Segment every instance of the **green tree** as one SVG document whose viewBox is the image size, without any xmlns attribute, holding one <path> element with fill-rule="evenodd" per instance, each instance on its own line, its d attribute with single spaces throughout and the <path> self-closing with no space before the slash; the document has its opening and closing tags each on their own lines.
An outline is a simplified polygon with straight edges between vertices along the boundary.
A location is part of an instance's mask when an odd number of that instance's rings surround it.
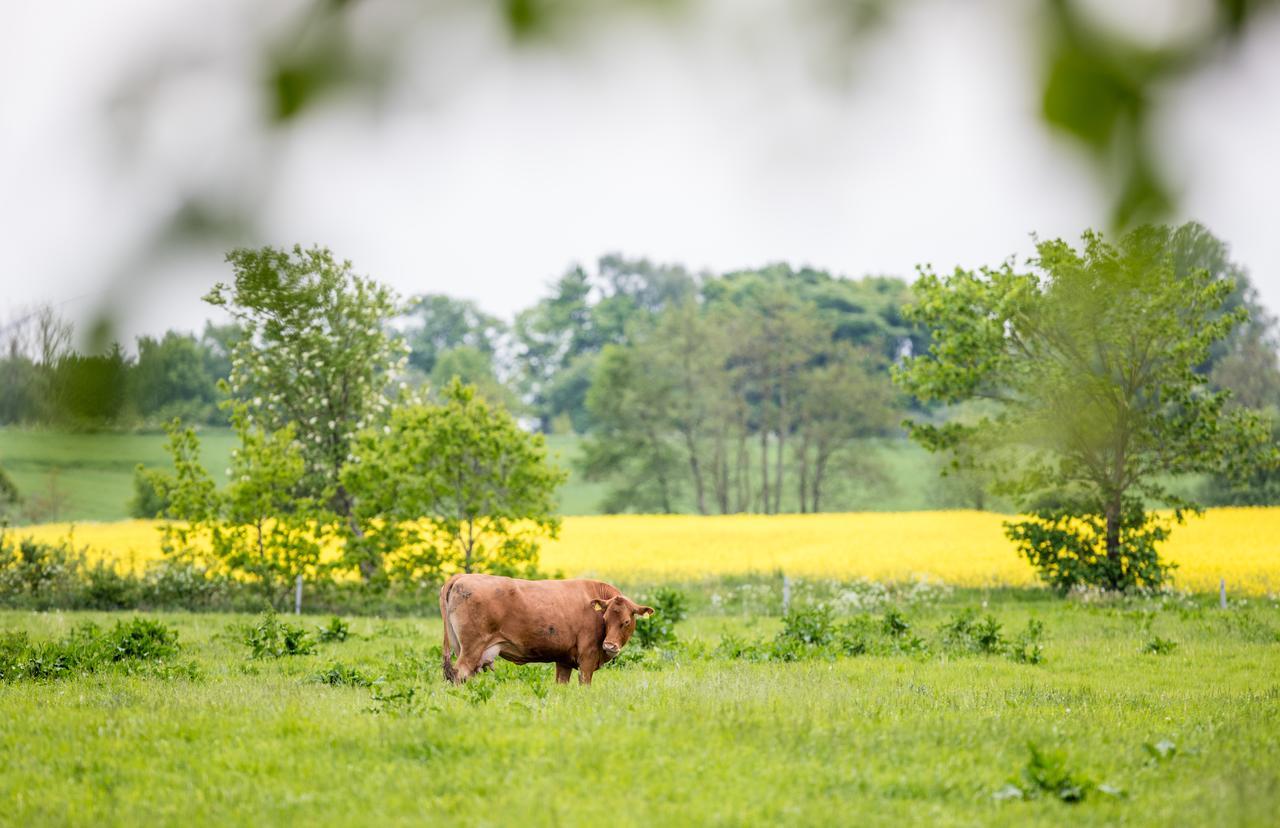
<svg viewBox="0 0 1280 828">
<path fill-rule="evenodd" d="M 894 388 L 871 356 L 843 342 L 835 342 L 818 365 L 802 374 L 797 390 L 796 411 L 796 438 L 793 442 L 797 473 L 799 512 L 821 512 L 824 494 L 834 469 L 853 469 L 865 476 L 870 472 L 870 460 L 851 451 L 862 439 L 887 435 L 893 429 L 896 410 Z"/>
<path fill-rule="evenodd" d="M 507 327 L 500 319 L 484 312 L 473 302 L 438 294 L 426 294 L 411 300 L 404 314 L 406 324 L 404 332 L 405 339 L 410 348 L 408 363 L 426 376 L 434 376 L 438 359 L 447 352 L 464 347 L 484 356 L 488 360 L 492 374 L 492 363 L 501 342 L 507 333 Z"/>
<path fill-rule="evenodd" d="M 15 512 L 21 503 L 21 497 L 18 489 L 6 472 L 0 467 L 0 529 L 6 525 L 10 516 Z"/>
<path fill-rule="evenodd" d="M 321 503 L 306 494 L 306 464 L 302 447 L 289 424 L 271 433 L 251 422 L 246 405 L 235 406 L 231 417 L 241 444 L 232 454 L 228 485 L 219 492 L 198 459 L 200 443 L 194 431 L 175 422 L 170 426 L 168 447 L 175 464 L 175 473 L 142 469 L 138 477 L 164 507 L 164 516 L 172 521 L 163 525 L 165 554 L 211 567 L 257 584 L 274 607 L 285 602 L 298 576 L 315 582 L 328 569 L 321 563 Z"/>
<path fill-rule="evenodd" d="M 350 262 L 336 260 L 327 249 L 294 247 L 290 252 L 271 248 L 233 250 L 227 258 L 235 270 L 232 284 L 218 283 L 204 299 L 229 312 L 241 329 L 234 346 L 228 391 L 244 406 L 246 420 L 272 434 L 289 427 L 300 446 L 305 471 L 297 493 L 325 505 L 350 537 L 358 540 L 366 530 L 356 518 L 353 499 L 341 479 L 351 454 L 351 442 L 357 431 L 383 421 L 389 404 L 389 383 L 406 362 L 387 325 L 398 309 L 393 291 L 371 279 L 354 274 Z M 361 556 L 356 561 L 365 580 L 377 576 L 380 562 Z"/>
<path fill-rule="evenodd" d="M 475 386 L 478 394 L 486 400 L 514 412 L 518 410 L 519 404 L 514 393 L 495 376 L 492 355 L 470 345 L 461 345 L 438 353 L 430 378 L 433 389 L 446 389 L 455 377 L 465 384 Z"/>
<path fill-rule="evenodd" d="M 145 418 L 159 418 L 165 421 L 178 414 L 188 421 L 205 422 L 216 420 L 217 377 L 209 373 L 210 359 L 203 344 L 191 335 L 169 331 L 160 339 L 144 336 L 137 340 L 138 360 L 129 373 L 129 395 L 138 414 Z"/>
<path fill-rule="evenodd" d="M 1006 524 L 1007 532 L 1045 580 L 1062 589 L 1082 583 L 1117 589 L 1161 586 L 1169 574 L 1155 547 L 1168 536 L 1170 525 L 1146 509 L 1149 502 L 1173 506 L 1175 520 L 1198 505 L 1175 495 L 1166 484 L 1168 476 L 1273 461 L 1264 424 L 1251 412 L 1226 410 L 1227 393 L 1211 391 L 1196 370 L 1213 346 L 1244 320 L 1246 311 L 1220 312 L 1234 285 L 1200 268 L 1177 274 L 1169 227 L 1143 227 L 1109 243 L 1096 233 L 1085 233 L 1081 251 L 1061 241 L 1039 241 L 1031 273 L 1016 272 L 1012 265 L 940 277 L 925 269 L 915 287 L 918 300 L 908 314 L 929 328 L 933 340 L 928 352 L 906 360 L 895 375 L 905 389 L 923 400 L 956 403 L 977 399 L 991 400 L 990 411 L 971 422 L 909 423 L 912 436 L 930 450 L 950 452 L 957 466 L 981 466 L 994 474 L 996 489 L 1033 517 Z"/>
<path fill-rule="evenodd" d="M 685 487 L 681 453 L 666 424 L 674 389 L 671 377 L 663 371 L 639 348 L 610 345 L 601 355 L 587 395 L 587 404 L 596 425 L 583 443 L 579 465 L 586 478 L 592 480 L 608 479 L 614 483 L 601 508 L 610 513 L 627 511 L 671 513 L 678 510 L 677 502 Z"/>
<path fill-rule="evenodd" d="M 440 405 L 410 405 L 394 409 L 385 428 L 363 431 L 355 446 L 357 460 L 344 470 L 344 485 L 357 496 L 359 512 L 375 529 L 359 541 L 367 556 L 386 558 L 392 578 L 411 581 L 435 580 L 450 572 L 481 572 L 528 576 L 536 572 L 539 541 L 556 535 L 560 523 L 555 511 L 555 492 L 566 476 L 548 463 L 543 438 L 523 431 L 508 412 L 477 397 L 475 389 L 455 380 L 444 390 Z"/>
</svg>

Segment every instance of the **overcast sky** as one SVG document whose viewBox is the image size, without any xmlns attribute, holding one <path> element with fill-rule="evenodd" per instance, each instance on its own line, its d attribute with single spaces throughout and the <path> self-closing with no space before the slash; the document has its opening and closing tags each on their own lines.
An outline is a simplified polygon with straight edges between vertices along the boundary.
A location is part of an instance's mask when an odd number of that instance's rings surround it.
<svg viewBox="0 0 1280 828">
<path fill-rule="evenodd" d="M 567 265 L 614 251 L 718 271 L 784 260 L 850 274 L 912 274 L 917 263 L 975 266 L 1030 252 L 1030 235 L 1074 237 L 1105 219 L 1108 203 L 1090 165 L 1037 119 L 1039 62 L 1017 2 L 916 2 L 874 38 L 845 45 L 796 16 L 794 3 L 712 2 L 674 22 L 637 16 L 596 26 L 561 48 L 509 49 L 490 15 L 454 7 L 415 35 L 399 80 L 379 108 L 334 104 L 273 135 L 259 128 L 251 35 L 269 24 L 253 0 L 172 4 L 163 0 L 83 1 L 0 5 L 0 280 L 0 322 L 36 302 L 53 301 L 75 318 L 112 307 L 125 338 L 170 327 L 198 328 L 208 313 L 198 298 L 227 271 L 217 248 L 162 256 L 149 241 L 159 221 L 190 192 L 211 192 L 254 205 L 261 219 L 251 243 L 320 243 L 404 293 L 448 292 L 506 317 L 534 301 Z M 1280 16 L 1258 24 L 1237 54 L 1170 93 L 1156 130 L 1182 193 L 1180 217 L 1198 219 L 1230 244 L 1272 308 L 1280 308 L 1280 160 Z M 1131 5 L 1148 11 L 1133 18 L 1159 32 L 1195 23 L 1199 2 Z M 129 78 L 152 86 L 141 112 L 119 97 Z M 366 37 L 384 36 L 373 19 Z M 1180 10 L 1163 19 L 1152 8 Z"/>
</svg>

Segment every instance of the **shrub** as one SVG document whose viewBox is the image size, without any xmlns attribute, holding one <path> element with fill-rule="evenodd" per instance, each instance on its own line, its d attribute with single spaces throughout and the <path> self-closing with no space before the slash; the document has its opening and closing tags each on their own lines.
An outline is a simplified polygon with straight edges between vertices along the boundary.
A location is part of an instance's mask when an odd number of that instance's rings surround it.
<svg viewBox="0 0 1280 828">
<path fill-rule="evenodd" d="M 349 625 L 336 615 L 331 617 L 327 625 L 317 627 L 317 637 L 321 643 L 340 642 L 345 642 L 349 636 Z"/>
<path fill-rule="evenodd" d="M 82 588 L 82 605 L 92 609 L 109 610 L 116 610 L 132 608 L 138 605 L 140 584 L 138 579 L 122 574 L 103 561 L 99 561 L 95 565 L 84 570 L 85 579 Z"/>
<path fill-rule="evenodd" d="M 826 604 L 812 607 L 792 610 L 783 618 L 783 628 L 776 640 L 778 644 L 793 644 L 807 646 L 826 646 L 835 640 L 835 633 L 831 610 Z"/>
<path fill-rule="evenodd" d="M 314 675 L 312 681 L 333 686 L 371 687 L 375 682 L 357 668 L 352 667 L 336 662 L 328 668 Z"/>
<path fill-rule="evenodd" d="M 134 493 L 128 503 L 128 513 L 132 518 L 151 519 L 162 517 L 172 504 L 169 494 L 159 482 L 160 478 L 157 472 L 147 470 L 143 465 L 139 464 L 135 469 L 133 477 Z"/>
<path fill-rule="evenodd" d="M 314 652 L 315 644 L 303 628 L 293 626 L 280 620 L 273 610 L 269 610 L 262 615 L 257 623 L 244 629 L 243 634 L 243 641 L 250 649 L 252 659 L 277 658 L 287 656 L 306 655 Z"/>
<path fill-rule="evenodd" d="M 1043 648 L 1041 641 L 1043 634 L 1043 623 L 1032 618 L 1028 622 L 1027 626 L 1009 646 L 1007 655 L 1015 662 L 1030 664 L 1041 664 L 1044 660 Z"/>
<path fill-rule="evenodd" d="M 1007 646 L 1001 634 L 1001 625 L 989 614 L 979 621 L 975 610 L 967 608 L 942 625 L 943 641 L 949 646 L 973 652 L 992 654 L 1003 652 Z"/>
<path fill-rule="evenodd" d="M 687 618 L 687 601 L 683 593 L 669 587 L 660 587 L 645 602 L 655 610 L 651 616 L 636 619 L 635 639 L 641 648 L 648 649 L 660 646 L 670 646 L 678 643 L 674 628 L 675 624 Z"/>
<path fill-rule="evenodd" d="M 128 622 L 118 622 L 109 635 L 104 640 L 112 647 L 111 660 L 116 662 L 131 659 L 146 660 L 161 659 L 175 655 L 178 650 L 178 640 L 177 633 L 160 622 L 151 619 L 135 618 Z"/>
<path fill-rule="evenodd" d="M 83 554 L 73 549 L 68 542 L 49 544 L 25 537 L 12 543 L 7 537 L 0 536 L 0 596 L 8 602 L 43 609 L 60 604 L 60 597 L 75 593 L 80 585 L 83 566 Z"/>
<path fill-rule="evenodd" d="M 118 621 L 111 630 L 104 631 L 89 621 L 74 628 L 63 639 L 32 644 L 24 633 L 10 633 L 0 637 L 0 680 L 11 681 L 25 678 L 35 680 L 56 679 L 75 674 L 96 672 L 114 665 L 129 670 L 137 663 L 163 662 L 179 653 L 178 633 L 162 623 L 151 619 L 136 618 L 129 621 Z M 195 674 L 193 667 L 178 673 Z"/>
<path fill-rule="evenodd" d="M 1160 560 L 1156 546 L 1168 538 L 1171 531 L 1169 522 L 1144 511 L 1140 502 L 1128 503 L 1120 516 L 1117 527 L 1120 555 L 1107 555 L 1106 522 L 1102 516 L 1094 514 L 1079 514 L 1071 508 L 1051 508 L 1039 510 L 1029 519 L 1006 525 L 1006 534 L 1017 546 L 1019 554 L 1028 560 L 1046 583 L 1064 593 L 1080 586 L 1098 586 L 1115 591 L 1129 591 L 1160 588 L 1168 583 L 1176 564 Z"/>
<path fill-rule="evenodd" d="M 994 795 L 998 800 L 1031 799 L 1048 796 L 1069 804 L 1082 802 L 1091 792 L 1112 796 L 1123 796 L 1122 792 L 1113 786 L 1096 783 L 1087 775 L 1070 767 L 1064 751 L 1043 749 L 1033 743 L 1027 743 L 1030 756 L 1019 781 L 1012 781 Z"/>
<path fill-rule="evenodd" d="M 1163 638 L 1157 635 L 1145 642 L 1141 649 L 1143 653 L 1154 655 L 1166 655 L 1175 651 L 1177 647 L 1177 642 Z"/>
</svg>

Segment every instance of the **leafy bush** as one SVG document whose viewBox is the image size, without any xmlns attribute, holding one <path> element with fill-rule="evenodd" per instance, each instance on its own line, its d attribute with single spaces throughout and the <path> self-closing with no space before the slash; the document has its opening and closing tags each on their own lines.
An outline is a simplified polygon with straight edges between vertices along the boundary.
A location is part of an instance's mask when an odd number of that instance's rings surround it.
<svg viewBox="0 0 1280 828">
<path fill-rule="evenodd" d="M 336 686 L 371 687 L 375 682 L 357 668 L 347 666 L 336 661 L 328 668 L 314 675 L 313 680 L 319 683 Z"/>
<path fill-rule="evenodd" d="M 949 646 L 972 652 L 991 654 L 1003 652 L 1007 646 L 1001 634 L 1001 625 L 989 614 L 979 621 L 975 609 L 967 608 L 942 625 L 943 641 Z"/>
<path fill-rule="evenodd" d="M 24 633 L 10 633 L 0 636 L 0 680 L 9 681 L 24 679 L 41 680 L 62 678 L 71 675 L 96 672 L 114 665 L 128 670 L 137 663 L 160 662 L 179 654 L 178 633 L 162 623 L 151 619 L 136 618 L 129 621 L 119 621 L 107 632 L 90 622 L 74 627 L 63 639 L 33 644 Z M 186 671 L 194 676 L 194 667 Z"/>
<path fill-rule="evenodd" d="M 653 607 L 654 612 L 651 616 L 637 618 L 634 638 L 641 648 L 646 649 L 662 646 L 672 646 L 678 641 L 673 626 L 687 617 L 687 601 L 683 593 L 669 587 L 660 587 L 644 602 Z"/>
<path fill-rule="evenodd" d="M 1120 790 L 1110 785 L 1098 784 L 1087 775 L 1070 767 L 1066 754 L 1060 750 L 1048 750 L 1028 742 L 1029 759 L 1022 772 L 1020 780 L 1010 782 L 995 794 L 995 798 L 1002 800 L 1033 799 L 1047 796 L 1072 805 L 1081 802 L 1092 792 L 1112 796 L 1124 796 Z"/>
<path fill-rule="evenodd" d="M 345 642 L 349 636 L 349 625 L 337 616 L 332 616 L 327 625 L 317 627 L 317 637 L 321 643 L 340 642 Z"/>
<path fill-rule="evenodd" d="M 310 654 L 314 652 L 315 644 L 305 629 L 293 626 L 280 620 L 273 610 L 269 610 L 260 617 L 256 624 L 246 627 L 243 631 L 243 643 L 250 648 L 252 659 L 273 658 Z"/>
<path fill-rule="evenodd" d="M 886 635 L 898 637 L 904 636 L 911 630 L 911 625 L 899 609 L 895 607 L 890 607 L 884 613 L 882 625 L 883 630 Z"/>
<path fill-rule="evenodd" d="M 127 505 L 129 516 L 134 518 L 151 519 L 162 517 L 169 508 L 171 503 L 169 492 L 158 482 L 162 479 L 159 473 L 148 470 L 140 463 L 135 469 L 133 477 L 134 493 Z M 193 422 L 189 418 L 185 422 Z"/>
<path fill-rule="evenodd" d="M 1158 655 L 1166 655 L 1175 651 L 1177 647 L 1177 642 L 1156 635 L 1151 637 L 1142 647 L 1142 652 L 1147 654 Z"/>
<path fill-rule="evenodd" d="M 128 622 L 118 622 L 111 632 L 103 640 L 112 646 L 111 660 L 116 662 L 129 659 L 148 660 L 162 659 L 175 655 L 178 650 L 178 638 L 176 632 L 158 621 L 142 618 L 136 618 Z"/>
<path fill-rule="evenodd" d="M 1043 634 L 1043 623 L 1035 619 L 1031 619 L 1024 630 L 1008 646 L 1008 657 L 1017 662 L 1034 665 L 1043 663 L 1044 659 L 1043 647 L 1041 641 Z"/>
<path fill-rule="evenodd" d="M 1127 503 L 1118 522 L 1118 542 L 1122 554 L 1110 557 L 1106 550 L 1106 521 L 1101 515 L 1081 513 L 1078 507 L 1071 506 L 1038 510 L 1031 519 L 1006 524 L 1006 535 L 1017 544 L 1018 552 L 1036 568 L 1042 580 L 1063 593 L 1079 586 L 1100 586 L 1108 590 L 1125 591 L 1161 588 L 1168 583 L 1176 564 L 1160 560 L 1156 546 L 1168 538 L 1171 531 L 1170 523 L 1144 511 L 1141 502 Z"/>
<path fill-rule="evenodd" d="M 15 603 L 41 609 L 57 606 L 57 596 L 77 591 L 82 580 L 83 554 L 72 548 L 69 542 L 54 544 L 40 542 L 28 537 L 12 542 L 4 535 L 0 535 L 0 594 Z"/>
</svg>

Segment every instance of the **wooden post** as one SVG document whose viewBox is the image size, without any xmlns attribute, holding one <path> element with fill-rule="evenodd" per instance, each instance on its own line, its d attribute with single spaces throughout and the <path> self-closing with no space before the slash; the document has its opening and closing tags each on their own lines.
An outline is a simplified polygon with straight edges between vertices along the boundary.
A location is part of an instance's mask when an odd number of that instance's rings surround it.
<svg viewBox="0 0 1280 828">
<path fill-rule="evenodd" d="M 1225 610 L 1227 607 L 1227 601 L 1225 585 L 1225 578 L 1220 578 L 1220 608 Z"/>
<path fill-rule="evenodd" d="M 303 585 L 303 576 L 299 573 L 296 578 L 295 591 L 295 615 L 300 615 L 301 613 Z"/>
<path fill-rule="evenodd" d="M 791 579 L 784 573 L 783 578 L 782 605 L 782 616 L 788 614 L 791 597 Z"/>
</svg>

